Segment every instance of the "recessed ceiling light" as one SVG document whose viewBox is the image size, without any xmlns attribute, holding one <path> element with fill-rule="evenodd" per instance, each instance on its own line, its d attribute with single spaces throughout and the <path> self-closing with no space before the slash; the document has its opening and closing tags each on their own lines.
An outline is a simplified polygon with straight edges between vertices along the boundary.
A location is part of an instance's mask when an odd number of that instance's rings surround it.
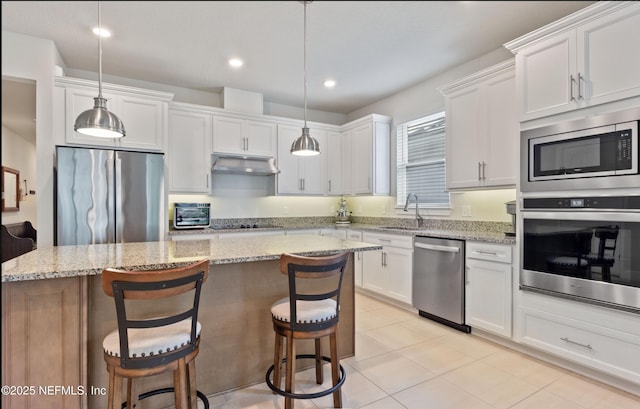
<svg viewBox="0 0 640 409">
<path fill-rule="evenodd" d="M 336 84 L 335 80 L 333 80 L 329 79 L 324 82 L 324 86 L 328 88 L 333 88 Z"/>
<path fill-rule="evenodd" d="M 92 30 L 92 32 L 96 35 L 98 35 L 104 38 L 108 38 L 112 35 L 110 31 L 107 29 L 103 27 L 102 28 L 98 27 L 94 27 Z"/>
<path fill-rule="evenodd" d="M 236 68 L 243 66 L 244 62 L 244 61 L 238 58 L 232 58 L 228 61 L 230 66 Z"/>
</svg>

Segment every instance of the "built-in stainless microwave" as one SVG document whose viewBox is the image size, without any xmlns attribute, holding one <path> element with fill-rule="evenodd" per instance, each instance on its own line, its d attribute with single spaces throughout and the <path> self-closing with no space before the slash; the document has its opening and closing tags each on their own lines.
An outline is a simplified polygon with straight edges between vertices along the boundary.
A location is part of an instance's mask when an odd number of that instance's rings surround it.
<svg viewBox="0 0 640 409">
<path fill-rule="evenodd" d="M 640 108 L 596 116 L 540 128 L 523 131 L 521 151 L 522 166 L 521 171 L 521 187 L 523 192 L 532 191 L 549 191 L 604 188 L 614 187 L 621 188 L 636 187 L 640 185 L 640 175 L 638 165 L 639 148 L 638 141 L 638 131 L 640 116 Z"/>
<path fill-rule="evenodd" d="M 181 229 L 206 228 L 210 226 L 211 217 L 210 212 L 210 203 L 174 203 L 174 212 L 173 225 L 175 229 Z"/>
</svg>

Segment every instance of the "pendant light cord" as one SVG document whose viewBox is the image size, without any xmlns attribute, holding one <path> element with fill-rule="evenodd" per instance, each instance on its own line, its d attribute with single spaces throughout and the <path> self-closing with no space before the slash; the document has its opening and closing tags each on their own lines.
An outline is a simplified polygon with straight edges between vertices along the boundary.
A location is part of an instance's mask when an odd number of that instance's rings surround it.
<svg viewBox="0 0 640 409">
<path fill-rule="evenodd" d="M 98 85 L 99 89 L 99 93 L 98 97 L 103 99 L 102 92 L 102 51 L 101 40 L 102 36 L 101 15 L 101 1 L 98 1 L 98 20 L 99 26 L 98 24 L 99 52 L 99 83 Z"/>
<path fill-rule="evenodd" d="M 304 34 L 303 61 L 304 83 L 304 127 L 307 128 L 307 80 L 306 59 L 307 32 L 307 26 L 306 28 L 307 23 L 306 10 L 308 1 L 304 1 Z"/>
</svg>

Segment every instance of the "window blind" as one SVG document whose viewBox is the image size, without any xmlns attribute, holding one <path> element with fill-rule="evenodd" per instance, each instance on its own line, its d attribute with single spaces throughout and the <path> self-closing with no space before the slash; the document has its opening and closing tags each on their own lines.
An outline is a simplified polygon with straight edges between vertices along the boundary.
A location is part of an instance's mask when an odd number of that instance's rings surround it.
<svg viewBox="0 0 640 409">
<path fill-rule="evenodd" d="M 403 207 L 408 193 L 415 193 L 419 201 L 419 207 L 450 207 L 450 198 L 445 185 L 445 119 L 444 112 L 399 125 L 397 129 L 397 207 Z"/>
</svg>

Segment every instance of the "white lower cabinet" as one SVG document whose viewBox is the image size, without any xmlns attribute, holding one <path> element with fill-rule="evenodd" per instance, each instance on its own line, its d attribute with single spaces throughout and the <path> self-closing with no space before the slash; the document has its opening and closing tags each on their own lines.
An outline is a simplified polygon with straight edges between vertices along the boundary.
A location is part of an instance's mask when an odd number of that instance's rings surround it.
<svg viewBox="0 0 640 409">
<path fill-rule="evenodd" d="M 512 334 L 512 246 L 496 244 L 466 241 L 466 276 L 465 309 L 466 323 L 473 328 L 478 328 L 499 335 L 510 338 Z"/>
<path fill-rule="evenodd" d="M 522 294 L 522 304 L 519 310 L 520 316 L 520 342 L 530 346 L 631 382 L 640 383 L 640 326 L 637 314 L 597 306 L 543 295 L 526 292 Z"/>
<path fill-rule="evenodd" d="M 363 256 L 364 252 L 353 252 L 354 262 L 354 283 L 356 287 L 362 287 Z M 346 239 L 353 241 L 362 241 L 362 232 L 360 231 L 348 229 L 346 232 Z"/>
<path fill-rule="evenodd" d="M 347 232 L 344 230 L 340 230 L 333 228 L 327 228 L 325 229 L 321 229 L 319 234 L 324 237 L 332 237 L 337 238 L 342 240 L 346 240 L 347 236 Z"/>
<path fill-rule="evenodd" d="M 411 305 L 412 299 L 413 236 L 409 236 L 371 233 L 365 232 L 362 239 L 364 242 L 384 245 L 382 250 L 364 252 L 362 270 L 362 287 L 366 289 Z"/>
</svg>

